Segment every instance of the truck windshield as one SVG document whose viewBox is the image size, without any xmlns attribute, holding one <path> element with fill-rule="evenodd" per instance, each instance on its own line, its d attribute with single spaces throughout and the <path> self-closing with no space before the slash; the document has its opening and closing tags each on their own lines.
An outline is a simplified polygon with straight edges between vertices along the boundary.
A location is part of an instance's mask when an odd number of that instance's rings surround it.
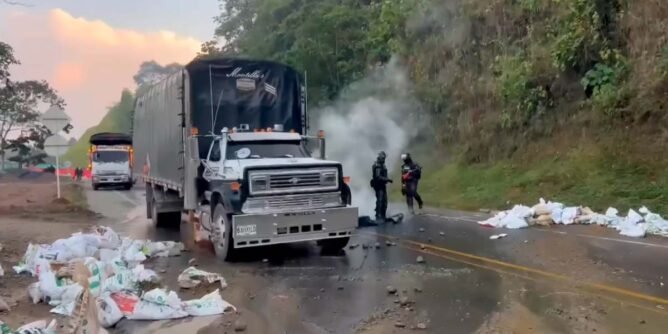
<svg viewBox="0 0 668 334">
<path fill-rule="evenodd" d="M 129 152 L 125 151 L 97 151 L 94 155 L 93 161 L 96 162 L 102 163 L 121 162 L 125 162 L 129 161 Z"/>
<path fill-rule="evenodd" d="M 229 142 L 226 153 L 226 159 L 247 159 L 270 158 L 298 158 L 309 157 L 308 153 L 300 141 L 254 141 L 250 142 Z"/>
</svg>

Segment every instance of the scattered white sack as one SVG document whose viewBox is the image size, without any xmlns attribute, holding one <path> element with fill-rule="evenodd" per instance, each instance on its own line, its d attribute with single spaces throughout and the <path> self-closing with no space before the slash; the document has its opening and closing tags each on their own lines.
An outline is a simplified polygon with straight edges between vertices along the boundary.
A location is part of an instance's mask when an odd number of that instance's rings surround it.
<svg viewBox="0 0 668 334">
<path fill-rule="evenodd" d="M 645 215 L 644 220 L 647 224 L 647 233 L 657 235 L 664 236 L 664 237 L 668 236 L 668 222 L 659 215 L 651 212 L 645 206 L 639 209 L 640 213 Z"/>
<path fill-rule="evenodd" d="M 156 242 L 148 241 L 145 245 L 143 249 L 146 256 L 153 257 L 162 257 L 179 256 L 185 248 L 184 244 L 180 242 L 168 241 L 160 242 Z"/>
<path fill-rule="evenodd" d="M 122 259 L 127 263 L 129 268 L 133 268 L 147 259 L 143 251 L 142 250 L 144 246 L 144 242 L 137 240 L 130 240 L 129 243 L 122 253 Z M 124 239 L 122 244 L 126 244 L 128 239 Z"/>
<path fill-rule="evenodd" d="M 640 238 L 645 236 L 646 232 L 646 225 L 642 223 L 643 217 L 638 213 L 634 210 L 630 209 L 626 218 L 617 228 L 619 230 L 621 235 L 632 237 Z"/>
<path fill-rule="evenodd" d="M 121 245 L 122 241 L 119 235 L 114 231 L 110 228 L 105 226 L 100 226 L 95 229 L 95 231 L 99 236 L 99 247 L 102 249 L 118 249 Z"/>
<path fill-rule="evenodd" d="M 113 249 L 106 249 L 104 248 L 99 250 L 99 257 L 100 261 L 105 262 L 105 263 L 113 261 L 118 258 L 120 258 L 121 254 L 120 251 Z"/>
<path fill-rule="evenodd" d="M 576 218 L 580 213 L 580 208 L 578 207 L 567 207 L 562 210 L 560 219 L 559 220 L 555 220 L 555 223 L 560 224 L 569 225 L 574 223 Z"/>
<path fill-rule="evenodd" d="M 54 320 L 47 324 L 46 320 L 40 320 L 27 324 L 17 329 L 13 334 L 56 334 L 56 321 Z"/>
<path fill-rule="evenodd" d="M 193 267 L 189 267 L 182 272 L 178 277 L 178 282 L 180 287 L 186 289 L 195 287 L 201 284 L 202 281 L 206 281 L 209 285 L 215 282 L 220 282 L 221 288 L 224 290 L 227 286 L 226 280 L 219 274 L 207 272 Z"/>
<path fill-rule="evenodd" d="M 154 289 L 145 293 L 144 294 L 136 305 L 132 314 L 127 315 L 127 318 L 131 320 L 161 320 L 182 318 L 188 316 L 188 313 L 183 310 L 183 304 L 175 292 L 171 290 L 168 294 L 164 289 Z"/>
<path fill-rule="evenodd" d="M 19 264 L 13 267 L 13 268 L 17 274 L 29 273 L 35 277 L 35 261 L 42 257 L 42 253 L 49 247 L 46 245 L 41 245 L 29 243 L 26 252 L 23 257 Z"/>
<path fill-rule="evenodd" d="M 484 221 L 478 222 L 481 225 L 491 227 L 502 227 L 501 224 L 501 220 L 508 214 L 504 211 L 498 213 L 494 216 Z"/>
<path fill-rule="evenodd" d="M 132 271 L 134 278 L 137 282 L 159 282 L 160 278 L 159 277 L 155 271 L 149 269 L 145 269 L 145 268 L 142 264 L 138 264 Z"/>
<path fill-rule="evenodd" d="M 526 219 L 533 215 L 533 211 L 531 208 L 521 205 L 515 205 L 511 210 L 500 212 L 493 217 L 478 223 L 481 225 L 492 227 L 503 227 L 511 229 L 516 229 L 525 228 L 529 226 Z"/>
<path fill-rule="evenodd" d="M 187 301 L 186 300 L 184 308 L 188 315 L 193 316 L 206 316 L 223 314 L 227 311 L 236 311 L 236 308 L 231 304 L 223 300 L 218 289 L 215 290 L 199 299 Z"/>
<path fill-rule="evenodd" d="M 58 306 L 49 311 L 52 313 L 58 314 L 66 316 L 71 316 L 77 304 L 77 300 L 83 292 L 83 287 L 77 283 L 66 286 L 66 287 L 59 301 L 51 301 L 50 304 Z"/>
<path fill-rule="evenodd" d="M 136 284 L 136 280 L 134 275 L 131 270 L 125 269 L 105 279 L 102 283 L 102 291 L 110 293 L 120 292 L 126 290 L 135 290 Z"/>
<path fill-rule="evenodd" d="M 123 292 L 118 292 L 116 293 L 112 293 L 110 297 L 116 304 L 123 315 L 126 316 L 133 314 L 138 303 L 139 303 L 140 299 L 139 297 L 131 293 Z"/>
<path fill-rule="evenodd" d="M 41 301 L 43 297 L 40 288 L 40 284 L 39 282 L 35 282 L 31 284 L 27 287 L 28 295 L 33 304 L 37 304 Z"/>
<path fill-rule="evenodd" d="M 100 323 L 104 328 L 108 328 L 113 326 L 119 321 L 123 318 L 123 314 L 116 303 L 111 297 L 109 293 L 105 293 L 100 297 L 96 299 L 96 303 L 98 319 Z"/>
<path fill-rule="evenodd" d="M 90 273 L 88 280 L 89 285 L 88 288 L 93 296 L 99 296 L 101 292 L 103 276 L 105 272 L 105 267 L 104 262 L 98 261 L 94 258 L 84 258 L 84 264 Z"/>
<path fill-rule="evenodd" d="M 51 271 L 46 271 L 41 273 L 39 279 L 39 286 L 42 297 L 42 299 L 51 301 L 52 300 L 60 300 L 62 295 L 65 291 L 66 287 L 62 280 L 57 280 L 55 274 Z"/>
</svg>

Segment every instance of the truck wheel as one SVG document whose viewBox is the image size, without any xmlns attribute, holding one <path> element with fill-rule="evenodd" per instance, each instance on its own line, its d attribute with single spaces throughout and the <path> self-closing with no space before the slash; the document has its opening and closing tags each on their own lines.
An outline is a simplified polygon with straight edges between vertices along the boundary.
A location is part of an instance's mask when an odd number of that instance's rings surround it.
<svg viewBox="0 0 668 334">
<path fill-rule="evenodd" d="M 327 252 L 337 252 L 345 248 L 348 243 L 350 238 L 346 237 L 344 238 L 329 239 L 321 240 L 320 244 L 321 244 L 323 250 Z"/>
<path fill-rule="evenodd" d="M 224 261 L 231 261 L 234 256 L 234 249 L 232 235 L 232 224 L 222 204 L 217 204 L 213 212 L 211 223 L 212 231 L 211 239 L 214 247 L 215 255 L 220 259 Z"/>
<path fill-rule="evenodd" d="M 128 183 L 130 184 L 126 184 L 124 187 L 125 190 L 131 190 L 133 185 L 131 184 L 133 183 Z"/>
<path fill-rule="evenodd" d="M 92 184 L 92 187 L 94 191 L 97 191 L 99 188 L 100 187 L 96 184 Z"/>
</svg>

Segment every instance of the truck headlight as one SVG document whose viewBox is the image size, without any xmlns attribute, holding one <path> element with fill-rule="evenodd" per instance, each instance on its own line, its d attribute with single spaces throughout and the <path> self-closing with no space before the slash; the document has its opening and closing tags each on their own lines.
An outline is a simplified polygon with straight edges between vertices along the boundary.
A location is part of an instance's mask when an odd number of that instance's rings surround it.
<svg viewBox="0 0 668 334">
<path fill-rule="evenodd" d="M 321 185 L 324 186 L 336 186 L 337 184 L 337 173 L 335 172 L 326 172 L 322 174 L 321 175 Z"/>
<path fill-rule="evenodd" d="M 252 192 L 259 191 L 264 191 L 268 190 L 268 180 L 267 176 L 253 176 L 251 179 L 251 183 L 250 187 Z"/>
</svg>

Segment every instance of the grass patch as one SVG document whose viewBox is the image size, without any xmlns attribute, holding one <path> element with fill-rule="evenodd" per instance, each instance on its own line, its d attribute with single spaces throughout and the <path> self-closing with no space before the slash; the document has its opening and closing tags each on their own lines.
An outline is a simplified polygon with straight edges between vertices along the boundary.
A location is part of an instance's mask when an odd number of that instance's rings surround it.
<svg viewBox="0 0 668 334">
<path fill-rule="evenodd" d="M 484 208 L 503 209 L 518 203 L 533 205 L 540 197 L 575 205 L 584 205 L 600 211 L 610 206 L 623 210 L 644 205 L 657 212 L 668 213 L 668 174 L 659 172 L 663 169 L 638 161 L 631 162 L 600 154 L 589 154 L 582 152 L 573 152 L 565 157 L 538 161 L 521 165 L 509 160 L 488 164 L 469 165 L 449 164 L 435 170 L 426 170 L 420 188 L 420 192 L 426 203 L 431 206 L 473 210 Z"/>
<path fill-rule="evenodd" d="M 79 184 L 72 183 L 64 185 L 63 189 L 62 197 L 67 203 L 74 211 L 89 211 L 89 207 L 83 186 Z"/>
</svg>

